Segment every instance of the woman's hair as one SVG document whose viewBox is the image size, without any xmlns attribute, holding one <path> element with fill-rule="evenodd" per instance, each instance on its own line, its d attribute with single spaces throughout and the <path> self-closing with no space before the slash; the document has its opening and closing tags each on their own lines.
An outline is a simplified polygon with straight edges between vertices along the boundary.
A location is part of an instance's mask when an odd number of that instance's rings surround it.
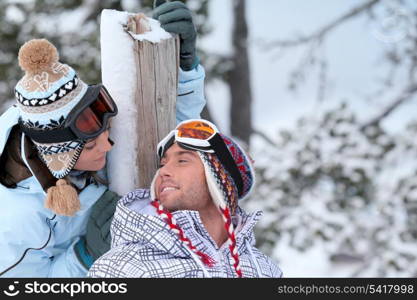
<svg viewBox="0 0 417 300">
<path fill-rule="evenodd" d="M 109 184 L 108 180 L 103 178 L 100 176 L 99 176 L 97 171 L 87 171 L 86 174 L 87 174 L 87 178 L 91 177 L 96 183 L 97 185 L 98 183 L 100 184 L 108 186 Z"/>
<path fill-rule="evenodd" d="M 14 180 L 10 178 L 10 176 L 6 173 L 0 173 L 0 184 L 1 184 L 7 188 L 13 189 L 17 187 L 17 185 L 14 181 Z"/>
<path fill-rule="evenodd" d="M 16 188 L 18 182 L 31 176 L 31 173 L 24 163 L 21 158 L 20 144 L 20 130 L 18 126 L 14 126 L 11 131 L 8 139 L 2 153 L 0 155 L 0 183 L 8 188 Z"/>
</svg>

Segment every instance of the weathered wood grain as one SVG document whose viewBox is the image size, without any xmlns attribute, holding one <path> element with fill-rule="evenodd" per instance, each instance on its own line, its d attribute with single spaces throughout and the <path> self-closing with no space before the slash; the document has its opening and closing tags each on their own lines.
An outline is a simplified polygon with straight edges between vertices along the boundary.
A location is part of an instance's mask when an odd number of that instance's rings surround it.
<svg viewBox="0 0 417 300">
<path fill-rule="evenodd" d="M 136 41 L 134 50 L 137 69 L 137 82 L 134 101 L 138 111 L 136 127 L 139 139 L 138 142 L 137 165 L 139 166 L 137 176 L 140 181 L 135 185 L 140 188 L 149 188 L 153 177 L 157 169 L 157 165 L 156 148 L 159 141 L 171 130 L 175 127 L 176 119 L 176 103 L 178 76 L 179 60 L 179 39 L 176 37 L 153 44 L 147 41 Z M 134 29 L 139 27 L 137 25 L 130 28 Z"/>
</svg>

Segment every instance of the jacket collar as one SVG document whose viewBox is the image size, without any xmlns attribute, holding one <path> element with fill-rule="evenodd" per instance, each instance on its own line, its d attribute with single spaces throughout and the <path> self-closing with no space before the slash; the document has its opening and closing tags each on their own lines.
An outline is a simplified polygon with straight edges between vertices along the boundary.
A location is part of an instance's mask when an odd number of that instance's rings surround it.
<svg viewBox="0 0 417 300">
<path fill-rule="evenodd" d="M 262 215 L 262 211 L 256 211 L 252 213 L 246 213 L 242 208 L 238 207 L 236 211 L 236 216 L 233 217 L 233 223 L 235 224 L 236 232 L 236 241 L 238 249 L 242 251 L 245 246 L 244 243 L 247 238 L 251 243 L 255 241 L 253 230 Z M 179 226 L 186 232 L 195 232 L 199 234 L 209 241 L 215 249 L 218 249 L 217 245 L 211 237 L 204 226 L 202 221 L 198 212 L 196 211 L 181 210 L 173 213 L 173 215 Z"/>
<path fill-rule="evenodd" d="M 178 256 L 186 257 L 190 255 L 186 250 L 185 252 L 183 243 L 179 241 L 177 234 L 173 232 L 162 218 L 158 216 L 154 207 L 150 204 L 149 193 L 144 193 L 148 197 L 141 199 L 134 197 L 143 190 L 139 190 L 129 194 L 121 199 L 118 204 L 114 219 L 114 223 L 119 230 L 123 230 L 123 234 L 119 233 L 113 236 L 116 244 L 114 246 L 135 242 L 150 244 L 166 250 L 168 250 L 162 242 L 170 240 L 176 247 L 170 247 L 169 251 Z M 206 230 L 197 211 L 182 210 L 172 213 L 177 223 L 182 229 L 187 237 L 194 242 L 197 241 L 195 246 L 201 251 L 208 254 L 213 257 L 216 257 L 217 246 Z M 253 229 L 263 213 L 259 211 L 249 214 L 245 213 L 243 209 L 238 208 L 237 213 L 237 222 L 238 222 L 236 239 L 239 252 L 242 253 L 246 245 L 245 240 L 248 239 L 251 244 L 254 243 L 254 238 Z M 202 238 L 208 242 L 199 242 Z"/>
<path fill-rule="evenodd" d="M 26 166 L 21 157 L 20 140 L 20 136 L 19 131 L 16 125 L 11 131 L 6 144 L 0 158 L 0 182 L 7 187 L 12 187 L 21 181 L 32 176 L 31 172 Z"/>
</svg>

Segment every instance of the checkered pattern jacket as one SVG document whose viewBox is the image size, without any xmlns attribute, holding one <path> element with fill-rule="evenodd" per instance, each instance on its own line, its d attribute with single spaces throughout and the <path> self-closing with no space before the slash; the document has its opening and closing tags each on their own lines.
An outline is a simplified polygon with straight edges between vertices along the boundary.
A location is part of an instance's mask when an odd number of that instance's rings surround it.
<svg viewBox="0 0 417 300">
<path fill-rule="evenodd" d="M 119 201 L 111 227 L 112 243 L 111 250 L 97 260 L 89 271 L 89 277 L 107 278 L 124 277 L 176 278 L 219 277 L 237 277 L 236 273 L 233 267 L 231 253 L 226 244 L 218 248 L 204 227 L 197 211 L 179 211 L 172 213 L 175 219 L 186 235 L 197 249 L 207 254 L 216 261 L 213 267 L 206 267 L 201 261 L 189 248 L 180 241 L 177 235 L 172 231 L 150 203 L 149 190 L 137 190 L 128 194 Z M 255 242 L 253 228 L 262 213 L 258 212 L 247 215 L 240 208 L 238 212 L 237 246 L 243 277 L 281 277 L 282 273 L 276 264 L 254 247 Z"/>
</svg>

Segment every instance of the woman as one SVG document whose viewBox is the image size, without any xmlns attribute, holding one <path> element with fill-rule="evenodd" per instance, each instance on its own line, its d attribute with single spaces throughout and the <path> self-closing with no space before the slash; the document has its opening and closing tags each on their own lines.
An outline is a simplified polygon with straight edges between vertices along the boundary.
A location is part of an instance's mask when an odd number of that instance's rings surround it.
<svg viewBox="0 0 417 300">
<path fill-rule="evenodd" d="M 1 207 L 0 228 L 0 276 L 21 277 L 84 277 L 92 263 L 109 249 L 109 228 L 118 196 L 107 189 L 105 182 L 99 174 L 106 164 L 106 154 L 112 146 L 108 130 L 110 121 L 117 113 L 117 106 L 103 85 L 88 86 L 80 80 L 72 67 L 59 63 L 57 49 L 46 40 L 30 40 L 19 50 L 19 64 L 26 74 L 18 83 L 15 92 L 17 102 L 0 117 L 0 203 Z M 177 98 L 177 119 L 198 117 L 205 103 L 203 93 L 204 70 L 198 63 L 198 58 L 194 57 L 192 66 L 180 66 L 179 94 L 185 94 Z M 195 29 L 190 18 L 188 27 L 179 26 L 178 32 Z M 168 9 L 167 21 L 175 10 Z M 191 42 L 181 38 L 181 48 L 184 42 Z M 186 56 L 188 64 L 190 57 Z"/>
</svg>

